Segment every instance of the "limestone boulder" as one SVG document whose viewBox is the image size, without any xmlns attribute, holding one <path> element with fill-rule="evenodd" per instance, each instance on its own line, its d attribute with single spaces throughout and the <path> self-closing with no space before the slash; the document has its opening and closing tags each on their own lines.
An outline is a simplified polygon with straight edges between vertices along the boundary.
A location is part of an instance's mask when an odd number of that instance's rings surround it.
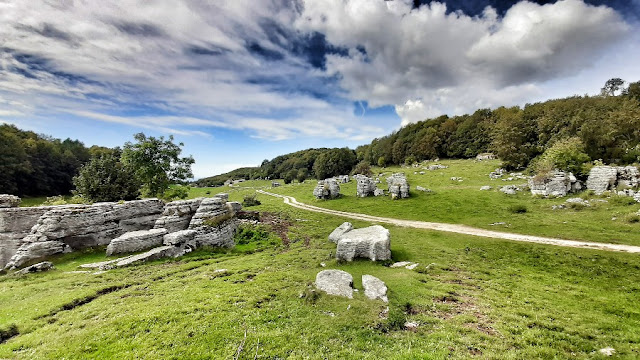
<svg viewBox="0 0 640 360">
<path fill-rule="evenodd" d="M 101 267 L 101 269 L 106 269 L 116 267 L 122 267 L 162 258 L 173 257 L 177 257 L 181 256 L 190 251 L 189 249 L 183 249 L 178 247 L 172 246 L 161 246 L 152 249 L 146 252 L 127 257 L 111 263 L 108 265 Z"/>
<path fill-rule="evenodd" d="M 163 244 L 163 237 L 168 233 L 167 229 L 152 229 L 150 230 L 144 230 L 129 232 L 122 235 L 110 242 L 107 248 L 107 257 L 115 254 L 135 252 L 144 250 L 159 246 Z"/>
<path fill-rule="evenodd" d="M 374 194 L 374 193 L 377 188 L 375 180 L 366 176 L 362 175 L 355 175 L 354 177 L 357 183 L 356 188 L 356 195 L 359 197 L 366 197 Z"/>
<path fill-rule="evenodd" d="M 12 195 L 6 194 L 0 194 L 0 208 L 15 208 L 19 206 L 21 201 L 20 197 Z"/>
<path fill-rule="evenodd" d="M 581 187 L 580 185 L 574 185 L 578 182 L 575 176 L 571 173 L 567 173 L 563 171 L 556 170 L 548 175 L 543 176 L 541 175 L 529 179 L 529 184 L 530 190 L 533 195 L 554 196 L 563 197 L 570 193 L 574 189 Z"/>
<path fill-rule="evenodd" d="M 5 267 L 5 269 L 15 269 L 21 267 L 26 264 L 42 260 L 52 255 L 71 252 L 71 248 L 63 242 L 57 241 L 43 241 L 41 242 L 35 242 L 24 244 L 19 248 Z"/>
<path fill-rule="evenodd" d="M 518 190 L 518 189 L 516 186 L 512 185 L 508 185 L 500 188 L 500 191 L 505 194 L 508 195 L 516 195 Z"/>
<path fill-rule="evenodd" d="M 626 188 L 637 188 L 639 184 L 640 180 L 640 173 L 637 167 L 633 166 L 628 166 L 624 167 L 617 167 L 617 185 Z"/>
<path fill-rule="evenodd" d="M 346 233 L 352 230 L 353 230 L 353 225 L 349 222 L 345 222 L 332 231 L 328 238 L 329 240 L 330 241 L 337 244 L 341 236 Z"/>
<path fill-rule="evenodd" d="M 332 295 L 341 296 L 349 298 L 353 298 L 353 277 L 347 272 L 340 270 L 323 270 L 317 274 L 315 284 L 316 288 L 327 293 L 327 294 Z"/>
<path fill-rule="evenodd" d="M 408 198 L 409 196 L 410 187 L 405 175 L 400 173 L 392 174 L 392 175 L 386 179 L 388 186 L 388 191 L 392 198 L 397 199 Z"/>
<path fill-rule="evenodd" d="M 20 208 L 0 208 L 0 269 L 4 268 L 17 251 L 24 243 L 22 240 L 29 234 L 32 228 L 38 221 L 38 219 L 51 207 L 24 207 Z"/>
<path fill-rule="evenodd" d="M 383 189 L 377 189 L 377 187 L 374 191 L 373 195 L 376 197 L 382 196 L 386 195 L 385 194 Z"/>
<path fill-rule="evenodd" d="M 165 234 L 163 237 L 163 245 L 181 246 L 185 244 L 192 244 L 195 239 L 196 234 L 197 235 L 198 231 L 194 230 L 181 230 L 176 232 Z"/>
<path fill-rule="evenodd" d="M 332 179 L 327 179 L 319 181 L 313 191 L 313 195 L 318 199 L 323 199 L 327 200 L 330 199 L 334 199 L 340 196 L 340 187 L 336 179 L 330 178 Z"/>
<path fill-rule="evenodd" d="M 606 191 L 614 188 L 617 182 L 618 170 L 616 167 L 606 166 L 595 166 L 590 170 L 588 178 L 586 183 L 587 189 L 593 191 L 599 195 Z"/>
<path fill-rule="evenodd" d="M 362 284 L 364 289 L 364 293 L 367 298 L 374 300 L 378 299 L 384 302 L 388 302 L 387 293 L 387 288 L 385 283 L 379 279 L 373 276 L 369 275 L 362 275 Z"/>
<path fill-rule="evenodd" d="M 187 229 L 203 198 L 195 198 L 197 199 L 174 201 L 166 204 L 161 216 L 155 221 L 154 228 L 156 229 L 165 228 L 169 233 Z"/>
<path fill-rule="evenodd" d="M 375 225 L 366 228 L 354 229 L 343 234 L 338 240 L 336 252 L 336 257 L 338 260 L 351 261 L 355 258 L 366 258 L 374 261 L 383 260 L 388 260 L 391 258 L 390 243 L 390 234 L 387 229 L 379 225 Z"/>
<path fill-rule="evenodd" d="M 492 189 L 492 187 L 490 186 L 483 186 L 479 189 L 482 191 L 488 191 Z"/>
</svg>

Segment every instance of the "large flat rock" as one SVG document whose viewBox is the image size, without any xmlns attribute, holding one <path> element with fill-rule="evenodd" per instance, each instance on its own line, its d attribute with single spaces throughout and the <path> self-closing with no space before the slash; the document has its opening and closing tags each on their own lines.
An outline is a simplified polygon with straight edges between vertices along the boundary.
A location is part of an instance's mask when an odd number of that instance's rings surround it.
<svg viewBox="0 0 640 360">
<path fill-rule="evenodd" d="M 347 272 L 340 270 L 323 270 L 317 274 L 315 284 L 318 289 L 325 292 L 330 295 L 342 296 L 349 298 L 353 298 L 353 277 Z"/>
<path fill-rule="evenodd" d="M 114 254 L 135 252 L 152 248 L 163 244 L 163 237 L 169 232 L 165 229 L 153 229 L 149 230 L 143 230 L 130 232 L 126 233 L 111 241 L 107 248 L 107 257 Z"/>
<path fill-rule="evenodd" d="M 336 253 L 337 260 L 351 261 L 355 258 L 366 258 L 374 261 L 391 259 L 390 242 L 390 234 L 387 229 L 379 225 L 375 225 L 369 227 L 352 230 L 343 234 L 338 241 Z"/>
</svg>

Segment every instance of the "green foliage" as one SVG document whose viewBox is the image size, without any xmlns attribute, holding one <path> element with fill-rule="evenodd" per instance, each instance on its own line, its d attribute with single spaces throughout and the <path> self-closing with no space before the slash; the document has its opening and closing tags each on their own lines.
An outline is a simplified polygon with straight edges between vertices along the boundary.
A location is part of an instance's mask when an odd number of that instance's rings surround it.
<svg viewBox="0 0 640 360">
<path fill-rule="evenodd" d="M 7 193 L 22 196 L 38 196 L 64 194 L 69 194 L 73 188 L 72 179 L 82 164 L 88 161 L 90 157 L 89 152 L 81 142 L 69 139 L 63 140 L 55 139 L 29 131 L 23 131 L 12 125 L 2 124 L 0 128 L 0 193 Z"/>
<path fill-rule="evenodd" d="M 584 150 L 584 145 L 579 137 L 572 137 L 557 141 L 535 160 L 533 164 L 534 170 L 539 173 L 548 172 L 549 170 L 556 169 L 567 171 L 576 174 L 581 174 L 584 169 L 584 164 L 591 160 Z"/>
<path fill-rule="evenodd" d="M 379 167 L 385 167 L 387 163 L 386 160 L 387 159 L 383 156 L 382 156 L 378 158 L 377 163 Z"/>
<path fill-rule="evenodd" d="M 227 213 L 222 215 L 221 215 L 210 218 L 203 221 L 203 225 L 211 227 L 218 227 L 234 217 L 234 213 Z"/>
<path fill-rule="evenodd" d="M 414 155 L 410 155 L 405 158 L 405 164 L 410 166 L 417 162 L 417 160 L 415 156 Z"/>
<path fill-rule="evenodd" d="M 370 166 L 369 162 L 363 160 L 358 163 L 351 172 L 351 176 L 352 175 L 360 174 L 371 177 L 373 174 L 371 170 L 371 166 Z"/>
<path fill-rule="evenodd" d="M 162 199 L 168 201 L 172 201 L 180 199 L 184 199 L 188 197 L 190 191 L 190 187 L 185 185 L 171 185 L 168 190 L 164 192 Z"/>
<path fill-rule="evenodd" d="M 612 78 L 608 80 L 607 80 L 604 86 L 601 90 L 601 94 L 604 96 L 615 96 L 615 93 L 622 90 L 622 85 L 623 87 L 625 81 L 620 78 Z"/>
<path fill-rule="evenodd" d="M 264 241 L 269 239 L 271 234 L 268 229 L 264 226 L 260 225 L 242 224 L 238 228 L 234 237 L 235 243 L 239 245 L 245 245 L 250 243 L 254 243 Z"/>
<path fill-rule="evenodd" d="M 55 196 L 47 197 L 45 201 L 40 204 L 34 204 L 37 205 L 41 205 L 50 206 L 55 205 L 78 204 L 87 204 L 92 202 L 88 199 L 87 199 L 80 195 L 75 195 L 70 197 L 68 196 L 57 195 Z"/>
<path fill-rule="evenodd" d="M 298 171 L 294 169 L 290 169 L 292 170 L 287 171 L 283 177 L 283 180 L 285 184 L 289 184 L 293 182 L 297 176 Z"/>
<path fill-rule="evenodd" d="M 296 175 L 296 180 L 301 183 L 305 181 L 308 178 L 309 174 L 307 169 L 305 168 L 299 168 Z"/>
<path fill-rule="evenodd" d="M 628 223 L 632 224 L 639 223 L 640 221 L 640 215 L 636 213 L 632 213 L 624 216 L 623 220 Z"/>
<path fill-rule="evenodd" d="M 356 164 L 357 159 L 354 151 L 347 148 L 342 148 L 338 149 L 331 149 L 319 155 L 314 163 L 313 168 L 315 175 L 317 179 L 323 179 L 339 175 L 348 174 L 350 173 L 352 169 Z"/>
<path fill-rule="evenodd" d="M 195 180 L 195 184 L 200 187 L 210 187 L 221 186 L 228 180 L 239 179 L 243 179 L 247 180 L 260 178 L 263 176 L 262 171 L 260 167 L 242 167 L 244 168 L 239 168 L 224 174 L 203 178 L 196 181 Z"/>
<path fill-rule="evenodd" d="M 609 201 L 611 203 L 620 206 L 630 206 L 637 205 L 638 203 L 634 198 L 629 196 L 624 196 L 617 195 L 609 197 Z"/>
<path fill-rule="evenodd" d="M 257 199 L 257 195 L 258 194 L 254 193 L 252 194 L 248 194 L 244 195 L 242 203 L 243 207 L 248 207 L 261 205 L 261 202 Z"/>
<path fill-rule="evenodd" d="M 522 214 L 527 212 L 528 210 L 526 205 L 522 204 L 516 204 L 509 206 L 509 207 L 508 211 L 514 214 Z"/>
<path fill-rule="evenodd" d="M 180 157 L 184 143 L 174 144 L 172 135 L 166 140 L 161 136 L 160 138 L 148 137 L 142 133 L 134 134 L 136 143 L 127 142 L 124 147 L 121 159 L 124 165 L 129 166 L 134 169 L 136 177 L 142 184 L 142 192 L 144 196 L 163 197 L 165 192 L 169 189 L 170 185 L 179 182 L 185 181 L 192 177 L 191 166 L 194 162 L 193 157 Z"/>
<path fill-rule="evenodd" d="M 106 152 L 98 157 L 94 157 L 80 169 L 79 173 L 73 180 L 76 189 L 76 193 L 93 202 L 103 202 L 123 200 L 132 200 L 138 198 L 139 194 L 140 184 L 136 177 L 133 168 L 122 163 L 117 155 Z"/>
</svg>

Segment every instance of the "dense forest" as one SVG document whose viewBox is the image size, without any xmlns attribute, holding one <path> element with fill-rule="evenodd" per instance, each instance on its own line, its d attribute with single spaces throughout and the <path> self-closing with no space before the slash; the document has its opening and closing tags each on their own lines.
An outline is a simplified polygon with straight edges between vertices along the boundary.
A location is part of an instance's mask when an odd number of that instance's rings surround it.
<svg viewBox="0 0 640 360">
<path fill-rule="evenodd" d="M 545 165 L 580 172 L 574 163 L 600 160 L 605 163 L 627 164 L 640 162 L 640 82 L 634 82 L 624 88 L 624 81 L 618 78 L 607 81 L 599 96 L 575 96 L 516 107 L 491 109 L 480 109 L 471 114 L 450 117 L 446 115 L 408 125 L 387 136 L 375 139 L 369 144 L 357 147 L 355 152 L 348 149 L 310 149 L 279 156 L 271 160 L 264 160 L 260 167 L 240 173 L 230 173 L 217 176 L 217 185 L 229 178 L 283 178 L 287 182 L 295 179 L 302 180 L 308 177 L 323 178 L 352 172 L 357 164 L 366 168 L 366 164 L 382 166 L 406 164 L 434 158 L 471 158 L 482 152 L 494 152 L 503 162 L 503 166 L 509 169 L 523 169 L 528 167 L 535 171 L 546 161 Z"/>
<path fill-rule="evenodd" d="M 74 188 L 73 179 L 82 165 L 90 160 L 91 156 L 111 150 L 95 146 L 87 149 L 81 141 L 68 139 L 64 140 L 56 139 L 29 131 L 23 131 L 12 125 L 2 124 L 0 128 L 0 193 L 6 193 L 24 196 L 37 196 L 67 194 Z"/>
</svg>

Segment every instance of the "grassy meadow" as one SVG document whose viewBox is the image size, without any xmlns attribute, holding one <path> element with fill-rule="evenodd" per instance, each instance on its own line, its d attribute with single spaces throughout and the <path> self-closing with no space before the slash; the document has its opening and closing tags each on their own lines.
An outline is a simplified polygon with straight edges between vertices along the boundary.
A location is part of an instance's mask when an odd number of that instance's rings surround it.
<svg viewBox="0 0 640 360">
<path fill-rule="evenodd" d="M 338 264 L 331 256 L 336 246 L 327 241 L 327 235 L 345 219 L 287 207 L 278 199 L 259 195 L 262 205 L 248 209 L 278 213 L 291 222 L 288 245 L 272 236 L 226 251 L 203 249 L 178 259 L 168 259 L 102 273 L 76 272 L 79 264 L 106 259 L 103 251 L 69 254 L 53 259 L 57 270 L 22 277 L 0 276 L 0 333 L 7 335 L 0 345 L 0 358 L 19 359 L 187 358 L 262 359 L 293 358 L 409 359 L 482 358 L 508 359 L 557 358 L 605 358 L 597 350 L 613 346 L 619 359 L 640 357 L 640 309 L 636 306 L 640 291 L 640 258 L 636 255 L 518 243 L 413 229 L 391 227 L 393 260 L 419 262 L 417 269 L 393 268 L 367 260 Z M 359 290 L 351 300 L 317 293 L 311 286 L 318 271 L 335 268 L 350 272 L 354 277 L 354 286 Z M 364 298 L 360 275 L 369 273 L 385 281 L 389 289 L 389 305 Z M 230 200 L 239 200 L 254 189 L 231 188 Z M 217 192 L 230 189 L 194 189 L 194 196 Z M 420 324 L 414 332 L 403 329 L 407 320 Z M 306 188 L 307 184 L 281 187 L 280 191 Z M 371 225 L 354 220 L 355 227 Z"/>
<path fill-rule="evenodd" d="M 506 195 L 500 192 L 499 188 L 506 185 L 524 185 L 527 181 L 518 179 L 511 181 L 491 180 L 488 174 L 501 165 L 499 160 L 478 162 L 471 160 L 445 160 L 438 163 L 449 167 L 441 170 L 428 171 L 417 168 L 390 167 L 373 169 L 374 173 L 386 173 L 379 178 L 383 182 L 378 186 L 386 190 L 386 176 L 396 172 L 405 172 L 411 187 L 411 198 L 393 201 L 389 196 L 360 198 L 356 196 L 356 181 L 341 185 L 341 198 L 326 201 L 315 199 L 312 192 L 316 182 L 308 179 L 304 184 L 292 184 L 268 190 L 272 192 L 293 196 L 301 202 L 331 209 L 393 218 L 462 224 L 493 230 L 577 240 L 634 245 L 640 245 L 640 224 L 635 214 L 640 209 L 640 205 L 630 197 L 610 196 L 591 196 L 586 192 L 558 199 L 533 197 L 528 190 L 514 195 Z M 569 197 L 579 197 L 591 200 L 591 206 L 552 210 L 552 206 L 563 204 Z M 431 189 L 432 193 L 417 191 L 416 185 Z M 493 187 L 491 191 L 479 191 L 485 184 Z M 463 181 L 452 181 L 451 177 L 460 177 Z M 420 176 L 419 171 L 426 171 Z"/>
</svg>

